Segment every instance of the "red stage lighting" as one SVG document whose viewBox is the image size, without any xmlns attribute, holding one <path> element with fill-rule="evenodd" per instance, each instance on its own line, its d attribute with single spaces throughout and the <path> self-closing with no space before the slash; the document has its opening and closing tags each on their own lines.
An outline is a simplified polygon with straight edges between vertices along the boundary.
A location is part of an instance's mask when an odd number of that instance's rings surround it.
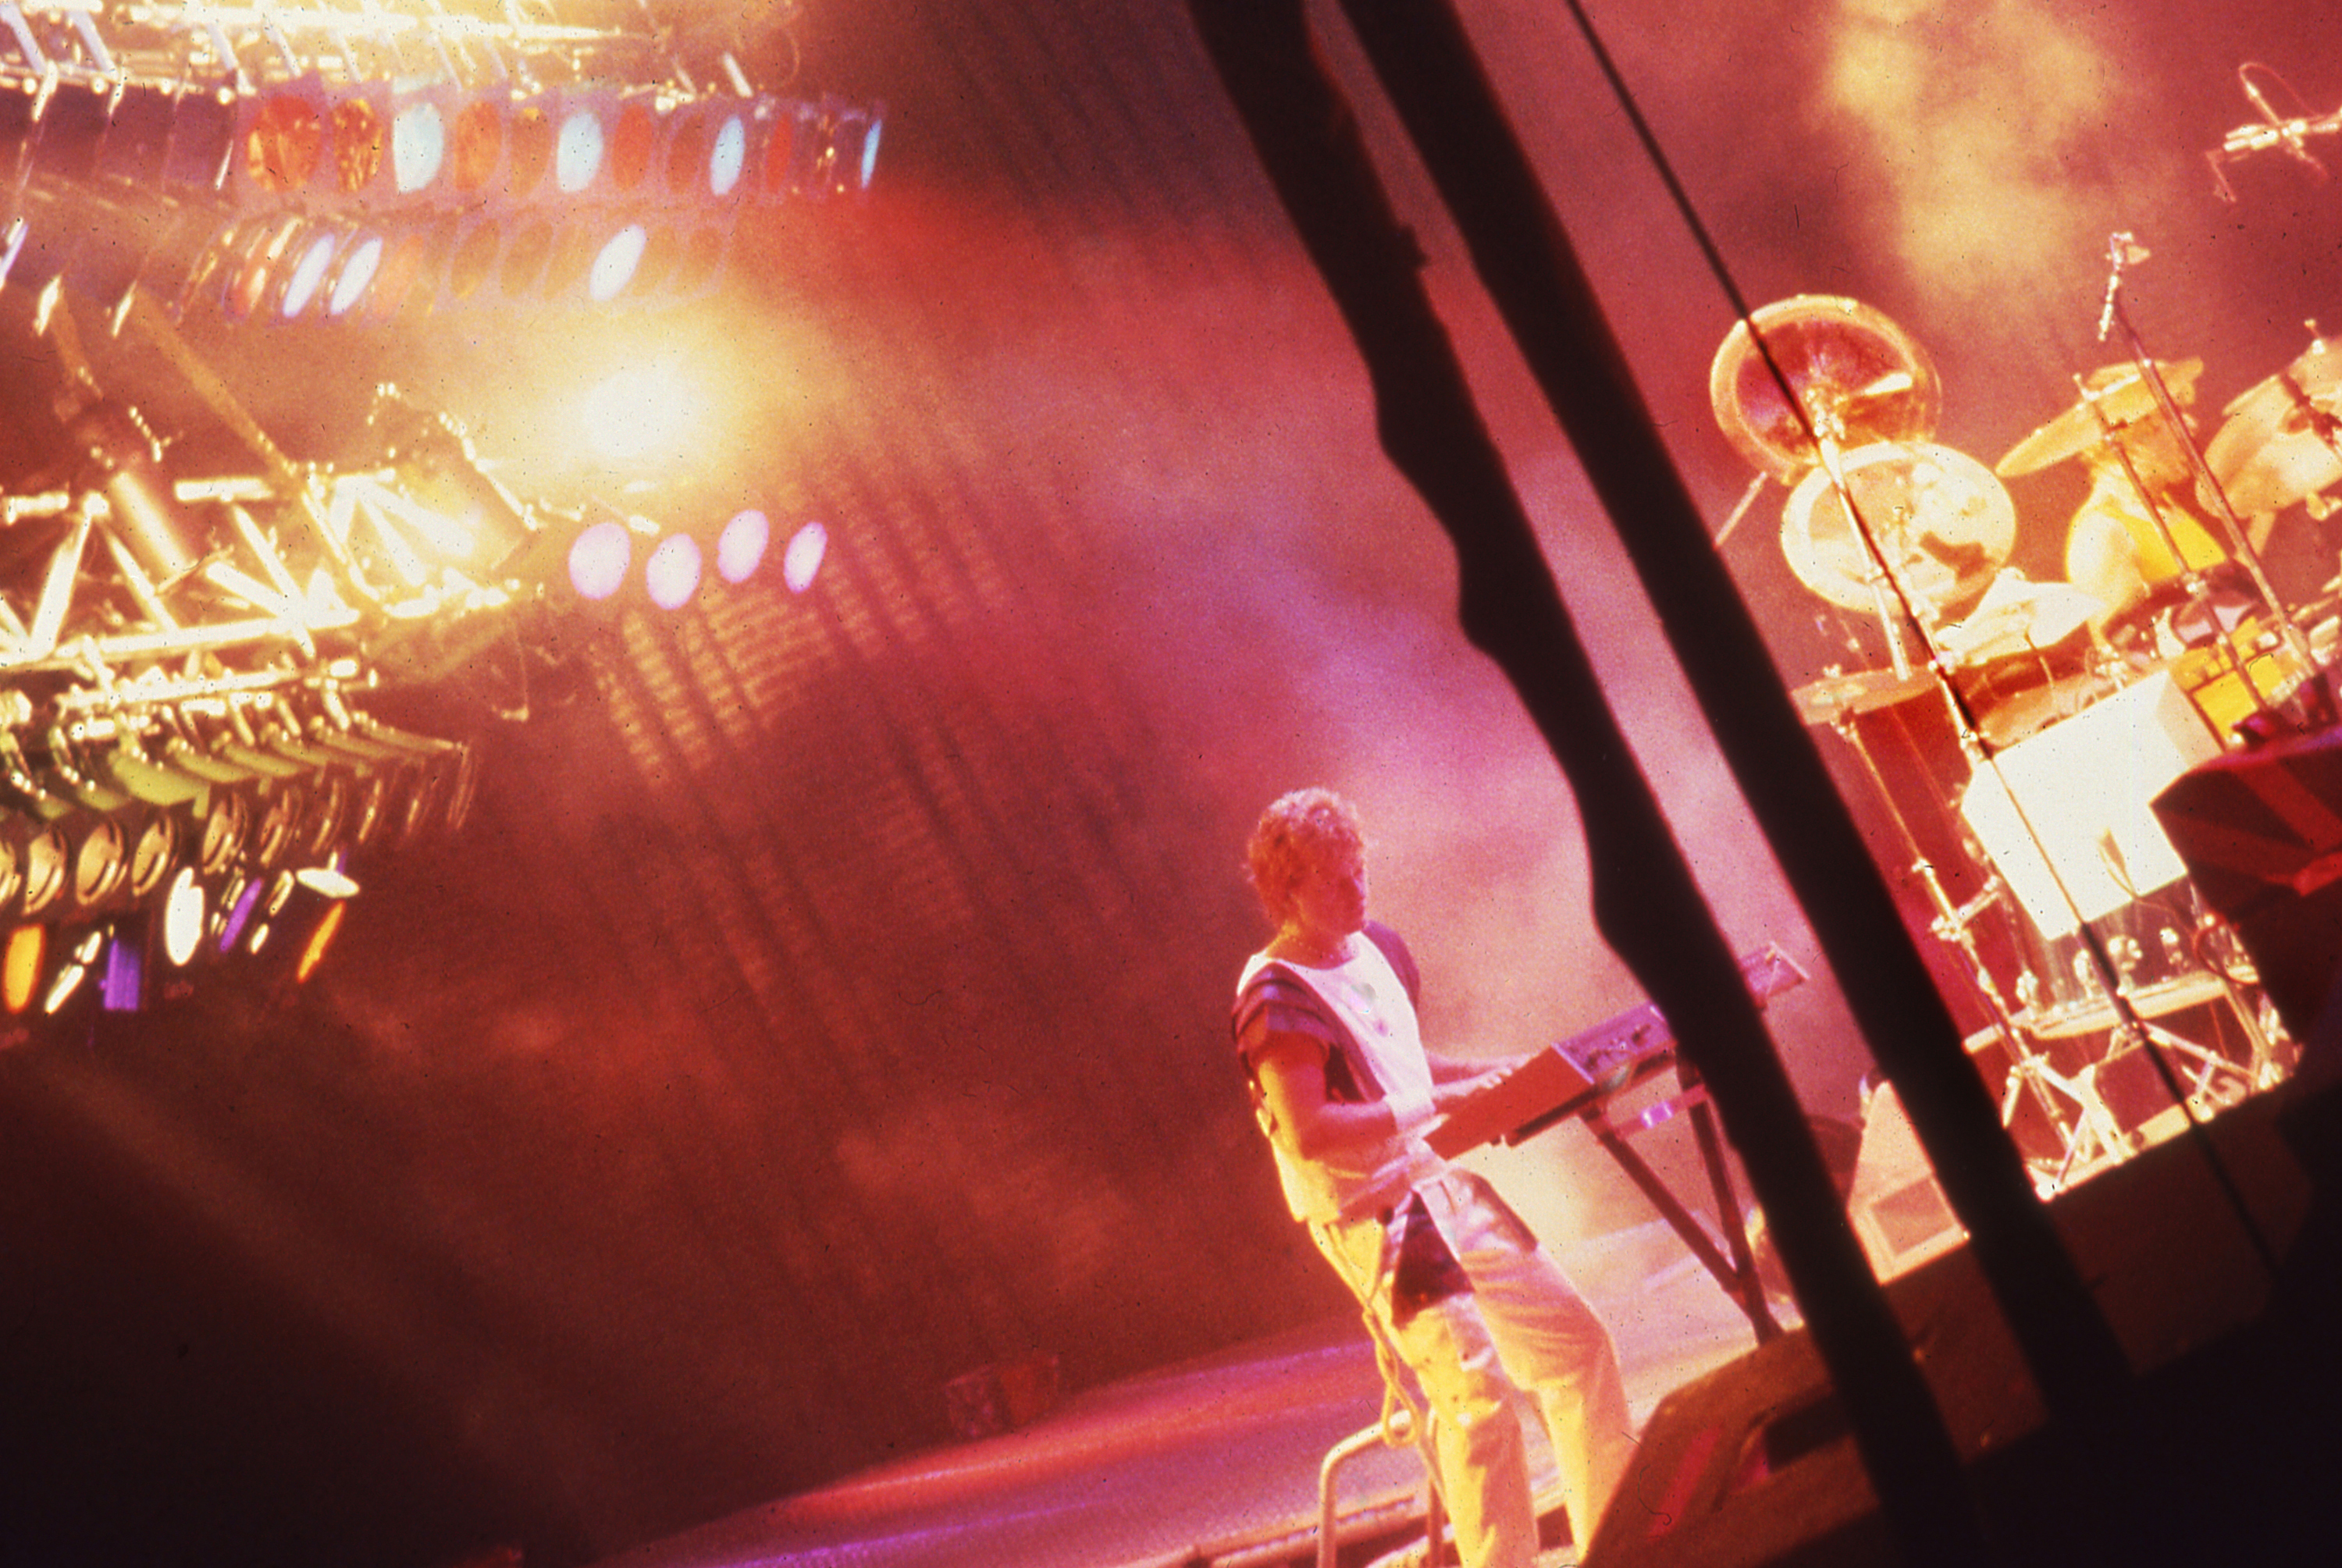
<svg viewBox="0 0 2342 1568">
<path fill-rule="evenodd" d="M 810 105 L 793 101 L 775 103 L 769 106 L 770 119 L 762 135 L 762 171 L 758 192 L 767 199 L 776 199 L 800 191 L 806 170 L 800 164 L 809 158 L 808 150 L 814 141 L 814 112 Z"/>
<path fill-rule="evenodd" d="M 640 188 L 650 171 L 659 132 L 659 121 L 648 99 L 633 97 L 619 104 L 608 136 L 606 165 L 608 185 L 620 194 L 633 194 Z"/>
<path fill-rule="evenodd" d="M 592 230 L 574 218 L 559 223 L 551 232 L 549 254 L 540 282 L 542 295 L 547 299 L 559 300 L 581 291 L 597 250 Z"/>
<path fill-rule="evenodd" d="M 325 142 L 325 120 L 314 88 L 289 86 L 271 91 L 260 98 L 245 122 L 241 140 L 243 178 L 250 188 L 271 195 L 305 190 L 317 168 Z"/>
<path fill-rule="evenodd" d="M 381 174 L 386 137 L 383 106 L 366 95 L 346 96 L 335 104 L 327 117 L 334 171 L 334 190 L 344 197 L 358 197 L 369 192 Z"/>
<path fill-rule="evenodd" d="M 689 198 L 700 194 L 709 139 L 706 120 L 695 114 L 681 110 L 671 118 L 664 166 L 664 193 L 674 197 Z"/>
<path fill-rule="evenodd" d="M 485 190 L 502 161 L 505 143 L 504 105 L 490 98 L 476 98 L 463 106 L 455 117 L 450 182 L 456 192 L 468 196 Z"/>
<path fill-rule="evenodd" d="M 513 236 L 506 247 L 497 278 L 500 292 L 508 299 L 525 299 L 539 290 L 546 277 L 555 247 L 555 232 L 551 223 L 540 218 L 531 220 Z"/>
<path fill-rule="evenodd" d="M 379 268 L 365 300 L 364 319 L 370 324 L 381 325 L 396 316 L 422 284 L 437 269 L 444 248 L 452 245 L 452 233 L 443 225 L 435 225 L 405 233 L 386 244 Z"/>
<path fill-rule="evenodd" d="M 542 184 L 555 159 L 555 130 L 553 119 L 545 107 L 534 104 L 516 109 L 508 120 L 505 176 L 503 194 L 514 201 L 528 199 Z"/>
</svg>

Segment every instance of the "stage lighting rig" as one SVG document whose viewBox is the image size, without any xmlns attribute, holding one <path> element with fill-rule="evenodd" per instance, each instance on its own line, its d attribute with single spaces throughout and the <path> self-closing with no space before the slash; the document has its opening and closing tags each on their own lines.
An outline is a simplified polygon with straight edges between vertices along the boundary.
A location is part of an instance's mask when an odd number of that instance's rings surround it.
<svg viewBox="0 0 2342 1568">
<path fill-rule="evenodd" d="M 755 87 L 723 35 L 663 23 L 646 5 L 462 6 L 413 0 L 403 5 L 269 6 L 0 4 L 0 268 L 35 287 L 59 275 L 106 305 L 138 280 L 179 315 L 200 314 L 232 324 L 376 324 L 430 309 L 670 303 L 697 295 L 718 275 L 738 214 L 754 206 L 856 194 L 871 185 L 884 119 L 884 105 L 786 97 Z"/>
<path fill-rule="evenodd" d="M 26 363 L 55 357 L 47 381 L 12 389 L 46 448 L 36 473 L 0 475 L 0 1007 L 11 1014 L 131 1006 L 184 965 L 229 959 L 255 974 L 262 933 L 308 924 L 286 975 L 303 978 L 372 858 L 460 824 L 473 787 L 474 745 L 385 722 L 387 711 L 453 714 L 452 734 L 526 710 L 499 685 L 509 669 L 553 671 L 561 615 L 596 613 L 571 584 L 574 547 L 616 514 L 515 494 L 451 414 L 385 385 L 361 430 L 317 439 L 332 454 L 296 457 L 274 441 L 190 343 L 250 328 L 435 326 L 455 309 L 672 304 L 712 285 L 743 212 L 858 195 L 874 179 L 884 107 L 763 91 L 749 80 L 726 23 L 661 16 L 658 0 L 525 5 L 507 0 L 363 0 L 288 6 L 0 0 L 0 300 L 34 305 Z M 772 525 L 634 516 L 630 500 L 608 591 L 671 609 L 756 573 Z M 108 384 L 125 365 L 148 375 L 158 355 L 218 424 L 191 431 L 187 398 Z M 84 353 L 75 307 L 115 345 L 102 376 Z"/>
<path fill-rule="evenodd" d="M 200 905 L 223 920 L 246 885 L 292 874 L 342 874 L 352 861 L 413 844 L 460 823 L 473 785 L 470 745 L 388 724 L 368 708 L 417 677 L 406 646 L 498 632 L 537 591 L 503 570 L 540 530 L 533 510 L 490 477 L 455 422 L 387 388 L 378 400 L 369 462 L 296 464 L 275 447 L 212 378 L 205 392 L 258 460 L 256 474 L 202 472 L 134 407 L 108 394 L 84 354 L 70 303 L 53 290 L 35 315 L 55 356 L 46 403 L 55 420 L 57 461 L 35 484 L 0 492 L 0 928 L 44 927 L 45 961 L 95 969 L 89 937 L 109 944 L 113 998 L 145 974 L 121 945 L 167 926 L 183 939 Z M 123 318 L 195 369 L 188 346 L 135 298 Z"/>
</svg>

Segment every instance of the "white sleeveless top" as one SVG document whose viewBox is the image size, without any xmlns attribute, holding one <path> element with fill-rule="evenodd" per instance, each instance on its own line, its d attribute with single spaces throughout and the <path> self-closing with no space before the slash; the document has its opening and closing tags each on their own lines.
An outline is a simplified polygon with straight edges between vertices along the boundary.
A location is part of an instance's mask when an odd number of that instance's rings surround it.
<svg viewBox="0 0 2342 1568">
<path fill-rule="evenodd" d="M 1421 1101 L 1431 1094 L 1432 1079 L 1419 1035 L 1417 1018 L 1402 983 L 1376 943 L 1362 935 L 1353 944 L 1356 953 L 1341 964 L 1321 969 L 1256 953 L 1239 977 L 1238 994 L 1264 970 L 1273 967 L 1307 987 L 1348 1037 L 1357 1063 L 1375 1081 L 1359 1088 L 1371 1096 L 1379 1084 L 1383 1098 Z M 1258 1114 L 1273 1150 L 1287 1206 L 1297 1221 L 1321 1223 L 1362 1218 L 1393 1205 L 1416 1183 L 1445 1169 L 1445 1162 L 1424 1143 L 1417 1130 L 1395 1134 L 1377 1144 L 1348 1150 L 1330 1158 L 1307 1160 L 1293 1147 L 1289 1130 L 1274 1125 L 1264 1104 Z"/>
</svg>

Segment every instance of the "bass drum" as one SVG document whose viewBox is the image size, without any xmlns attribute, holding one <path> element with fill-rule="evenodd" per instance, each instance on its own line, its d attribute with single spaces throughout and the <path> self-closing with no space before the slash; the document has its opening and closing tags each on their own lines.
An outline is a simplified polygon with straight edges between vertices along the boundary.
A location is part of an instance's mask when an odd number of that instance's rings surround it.
<svg viewBox="0 0 2342 1568">
<path fill-rule="evenodd" d="M 2224 925 L 2207 925 L 2197 917 L 2196 894 L 2183 883 L 2158 895 L 2131 903 L 2091 923 L 2106 947 L 2120 994 L 2141 1019 L 2157 1017 L 2222 999 L 2228 983 L 2251 984 L 2248 965 Z M 2017 1024 L 2039 1038 L 2058 1038 L 2111 1030 L 2118 1021 L 2113 1002 L 2104 994 L 2080 933 L 2045 938 L 2029 921 L 2019 921 L 2025 965 L 2017 982 Z"/>
</svg>

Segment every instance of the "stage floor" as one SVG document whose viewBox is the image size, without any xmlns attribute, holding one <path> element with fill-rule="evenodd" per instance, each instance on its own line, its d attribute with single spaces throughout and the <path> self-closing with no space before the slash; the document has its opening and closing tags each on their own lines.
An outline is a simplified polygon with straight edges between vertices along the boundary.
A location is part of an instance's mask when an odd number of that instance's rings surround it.
<svg viewBox="0 0 2342 1568">
<path fill-rule="evenodd" d="M 606 1568 L 735 1568 L 783 1563 L 816 1568 L 964 1568 L 970 1563 L 1016 1563 L 1021 1568 L 1251 1568 L 1314 1559 L 1320 1464 L 1330 1447 L 1378 1419 L 1382 1388 L 1362 1324 L 1346 1314 L 1294 1333 L 1072 1396 L 1054 1413 L 1022 1430 L 923 1454 L 799 1496 L 761 1506 L 608 1560 Z M 1749 1323 L 1661 1221 L 1566 1250 L 1563 1263 L 1611 1326 L 1638 1423 L 1666 1393 L 1756 1343 Z M 1338 1485 L 1338 1533 L 1346 1540 L 1371 1538 L 1397 1529 L 1420 1510 L 1421 1467 L 1413 1452 L 1375 1446 L 1343 1466 Z M 1552 1463 L 1541 1442 L 1532 1440 L 1542 1497 L 1552 1497 Z"/>
</svg>

